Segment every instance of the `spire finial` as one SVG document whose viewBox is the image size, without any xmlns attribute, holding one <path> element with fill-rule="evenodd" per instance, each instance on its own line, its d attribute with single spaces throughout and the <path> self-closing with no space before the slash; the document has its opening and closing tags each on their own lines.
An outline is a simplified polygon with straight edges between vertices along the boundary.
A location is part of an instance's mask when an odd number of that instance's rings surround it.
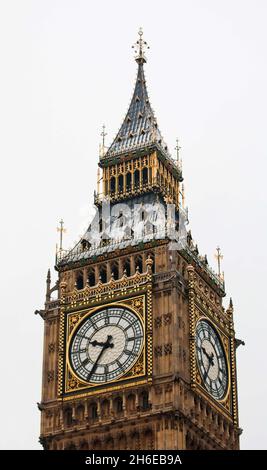
<svg viewBox="0 0 267 470">
<path fill-rule="evenodd" d="M 66 231 L 66 229 L 62 226 L 64 226 L 64 222 L 62 218 L 59 223 L 60 225 L 60 227 L 57 227 L 57 231 L 60 232 L 60 243 L 59 248 L 60 252 L 62 251 L 63 247 L 62 248 L 63 237 L 63 233 L 67 232 Z"/>
<path fill-rule="evenodd" d="M 176 142 L 176 148 L 175 146 L 176 153 L 176 157 L 178 163 L 180 159 L 179 155 L 179 152 L 181 148 L 179 145 L 179 140 L 177 137 Z"/>
<path fill-rule="evenodd" d="M 223 259 L 223 255 L 221 254 L 221 250 L 219 246 L 217 246 L 216 251 L 215 258 L 217 259 L 218 267 L 218 276 L 221 277 L 221 260 Z"/>
<path fill-rule="evenodd" d="M 106 131 L 105 133 L 106 127 L 104 123 L 102 126 L 102 131 L 100 135 L 101 135 L 102 139 L 102 143 L 99 145 L 100 149 L 100 157 L 104 157 L 105 153 L 105 138 L 107 134 Z"/>
<path fill-rule="evenodd" d="M 103 124 L 102 129 L 101 135 L 102 137 L 102 143 L 104 149 L 105 143 L 105 137 L 107 134 L 105 131 L 106 127 L 105 124 Z"/>
<path fill-rule="evenodd" d="M 139 38 L 136 43 L 131 47 L 135 49 L 135 55 L 136 53 L 135 59 L 138 64 L 141 64 L 146 63 L 145 50 L 145 49 L 149 49 L 149 47 L 147 44 L 147 42 L 143 40 L 143 31 L 141 27 L 140 28 L 138 34 L 139 34 Z"/>
</svg>

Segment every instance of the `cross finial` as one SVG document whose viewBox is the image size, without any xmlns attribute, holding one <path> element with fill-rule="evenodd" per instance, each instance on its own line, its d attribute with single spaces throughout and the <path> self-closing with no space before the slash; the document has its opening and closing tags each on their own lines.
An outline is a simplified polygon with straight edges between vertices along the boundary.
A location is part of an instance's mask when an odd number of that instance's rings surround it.
<svg viewBox="0 0 267 470">
<path fill-rule="evenodd" d="M 106 131 L 105 133 L 106 128 L 105 124 L 103 124 L 102 129 L 102 131 L 100 135 L 101 135 L 102 139 L 102 144 L 100 146 L 100 155 L 103 157 L 105 153 L 105 138 L 107 134 Z"/>
<path fill-rule="evenodd" d="M 217 246 L 215 256 L 216 260 L 217 258 L 218 268 L 218 276 L 221 277 L 221 260 L 223 259 L 223 255 L 221 254 L 221 250 L 219 246 Z"/>
<path fill-rule="evenodd" d="M 136 62 L 142 64 L 146 62 L 145 51 L 145 49 L 149 49 L 149 47 L 146 41 L 143 40 L 143 31 L 141 27 L 140 28 L 138 34 L 139 34 L 139 38 L 136 43 L 131 47 L 135 49 L 135 54 L 136 54 L 135 58 Z"/>
<path fill-rule="evenodd" d="M 59 250 L 62 251 L 63 233 L 67 232 L 66 231 L 66 229 L 62 226 L 64 226 L 64 222 L 62 218 L 59 223 L 60 225 L 60 227 L 57 227 L 57 231 L 60 232 L 60 239 Z"/>
<path fill-rule="evenodd" d="M 102 143 L 104 149 L 105 143 L 105 137 L 107 134 L 105 131 L 106 127 L 105 124 L 103 124 L 102 129 L 101 135 L 102 137 Z"/>
<path fill-rule="evenodd" d="M 179 155 L 179 152 L 181 148 L 179 145 L 179 140 L 177 137 L 176 142 L 176 148 L 175 146 L 176 154 L 177 161 L 178 163 L 180 159 Z"/>
</svg>

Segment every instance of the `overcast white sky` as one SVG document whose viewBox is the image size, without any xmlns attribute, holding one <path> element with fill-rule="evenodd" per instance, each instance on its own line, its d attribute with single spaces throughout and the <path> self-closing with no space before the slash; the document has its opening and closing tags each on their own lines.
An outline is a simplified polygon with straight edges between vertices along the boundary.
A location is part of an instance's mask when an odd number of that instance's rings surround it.
<svg viewBox="0 0 267 470">
<path fill-rule="evenodd" d="M 88 220 L 96 178 L 99 142 L 102 122 L 106 123 L 109 143 L 114 136 L 126 112 L 134 85 L 136 67 L 131 46 L 136 41 L 138 28 L 143 25 L 145 39 L 150 43 L 146 75 L 149 93 L 162 132 L 170 148 L 174 148 L 177 135 L 181 141 L 186 194 L 192 232 L 202 254 L 207 253 L 210 263 L 215 267 L 214 252 L 218 243 L 222 249 L 228 301 L 230 295 L 234 298 L 236 335 L 246 341 L 246 347 L 238 349 L 240 425 L 244 430 L 241 443 L 243 449 L 266 448 L 267 420 L 266 336 L 267 316 L 265 299 L 267 271 L 266 184 L 267 160 L 266 142 L 267 78 L 266 52 L 267 38 L 267 3 L 263 0 L 163 0 L 107 1 L 71 0 L 0 0 L 0 72 L 1 242 L 1 335 L 0 339 L 1 397 L 1 423 L 0 448 L 38 449 L 39 417 L 36 402 L 40 401 L 43 327 L 41 319 L 34 316 L 34 309 L 43 307 L 46 271 L 53 267 L 58 221 L 62 216 L 68 229 L 64 247 L 71 246 L 81 233 Z"/>
</svg>

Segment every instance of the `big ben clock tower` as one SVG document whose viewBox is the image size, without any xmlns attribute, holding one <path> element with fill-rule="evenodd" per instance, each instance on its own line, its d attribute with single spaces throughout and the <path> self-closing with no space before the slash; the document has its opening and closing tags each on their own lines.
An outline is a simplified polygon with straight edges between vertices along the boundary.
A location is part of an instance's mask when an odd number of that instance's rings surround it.
<svg viewBox="0 0 267 470">
<path fill-rule="evenodd" d="M 41 414 L 41 432 L 40 441 L 45 449 L 85 449 L 94 450 L 125 449 L 133 450 L 184 449 L 239 449 L 235 343 L 232 300 L 226 310 L 222 302 L 225 292 L 223 278 L 212 271 L 205 256 L 201 256 L 189 230 L 186 230 L 187 212 L 184 205 L 183 180 L 177 144 L 177 159 L 172 158 L 163 139 L 148 97 L 144 72 L 146 44 L 140 31 L 136 47 L 137 77 L 131 102 L 120 130 L 109 148 L 102 145 L 99 162 L 98 189 L 94 196 L 96 215 L 81 240 L 70 251 L 58 250 L 56 261 L 57 281 L 54 287 L 48 271 L 45 307 L 38 312 L 44 321 L 44 340 L 42 398 L 39 407 Z"/>
</svg>

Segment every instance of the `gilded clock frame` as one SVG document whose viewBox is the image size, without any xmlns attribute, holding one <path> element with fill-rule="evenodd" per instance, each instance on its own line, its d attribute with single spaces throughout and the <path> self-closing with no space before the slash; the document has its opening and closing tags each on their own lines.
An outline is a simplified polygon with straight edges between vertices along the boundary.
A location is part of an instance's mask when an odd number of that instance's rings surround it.
<svg viewBox="0 0 267 470">
<path fill-rule="evenodd" d="M 91 309 L 72 313 L 67 316 L 67 325 L 66 332 L 67 336 L 66 353 L 65 385 L 69 386 L 70 390 L 65 388 L 65 392 L 73 391 L 68 382 L 75 380 L 81 384 L 84 384 L 86 388 L 90 387 L 91 388 L 104 386 L 104 384 L 99 385 L 97 384 L 91 384 L 86 381 L 81 379 L 75 372 L 70 364 L 69 353 L 70 345 L 73 337 L 83 321 L 84 321 L 92 315 L 97 312 L 107 308 L 114 307 L 112 308 L 121 307 L 126 308 L 136 315 L 140 321 L 142 325 L 144 335 L 142 348 L 134 364 L 126 370 L 123 376 L 113 379 L 107 383 L 111 385 L 115 382 L 119 382 L 129 377 L 133 379 L 145 374 L 146 364 L 145 357 L 146 359 L 146 330 L 145 307 L 143 304 L 142 314 L 139 313 L 137 309 L 132 308 L 132 307 L 127 300 L 119 301 L 105 304 Z M 137 297 L 136 302 L 144 303 L 144 296 Z M 73 326 L 73 318 L 77 318 L 79 315 L 79 320 Z M 72 378 L 69 380 L 67 375 L 71 375 Z M 138 374 L 137 370 L 141 371 Z M 134 371 L 134 373 L 130 372 Z"/>
<path fill-rule="evenodd" d="M 210 324 L 218 336 L 222 346 L 226 362 L 227 372 L 227 388 L 224 396 L 220 399 L 215 398 L 212 394 L 208 391 L 203 383 L 203 380 L 198 367 L 197 368 L 196 377 L 196 381 L 201 388 L 214 400 L 219 403 L 228 405 L 227 404 L 231 387 L 231 382 L 230 363 L 229 359 L 230 355 L 230 348 L 229 339 L 223 332 L 207 315 L 202 315 L 201 312 L 199 317 L 198 312 L 196 313 L 197 319 L 195 322 L 195 332 L 200 321 L 205 321 Z"/>
<path fill-rule="evenodd" d="M 190 368 L 191 386 L 198 394 L 210 402 L 211 406 L 221 413 L 227 418 L 231 420 L 235 425 L 238 425 L 237 394 L 235 358 L 234 331 L 232 317 L 221 310 L 216 310 L 210 303 L 208 299 L 199 288 L 199 279 L 193 266 L 189 265 L 187 269 L 188 270 L 189 318 L 189 334 Z M 202 384 L 202 379 L 197 364 L 195 340 L 196 334 L 196 328 L 197 324 L 200 319 L 210 322 L 214 329 L 218 333 L 224 348 L 228 372 L 228 386 L 226 394 L 221 400 L 218 400 L 211 395 Z"/>
<path fill-rule="evenodd" d="M 137 273 L 133 276 L 124 279 L 123 282 L 111 280 L 107 285 L 101 285 L 96 289 L 85 288 L 84 292 L 76 291 L 67 296 L 63 285 L 61 299 L 59 338 L 58 381 L 58 400 L 69 400 L 103 393 L 130 387 L 134 384 L 137 385 L 148 383 L 152 381 L 152 365 L 153 355 L 152 332 L 152 274 L 149 268 L 147 272 L 143 274 Z M 123 376 L 105 384 L 91 384 L 82 380 L 74 373 L 69 362 L 68 352 L 71 339 L 76 329 L 85 318 L 97 311 L 106 308 L 115 306 L 127 308 L 137 315 L 142 324 L 144 334 L 144 338 L 142 350 L 136 361 Z"/>
</svg>

